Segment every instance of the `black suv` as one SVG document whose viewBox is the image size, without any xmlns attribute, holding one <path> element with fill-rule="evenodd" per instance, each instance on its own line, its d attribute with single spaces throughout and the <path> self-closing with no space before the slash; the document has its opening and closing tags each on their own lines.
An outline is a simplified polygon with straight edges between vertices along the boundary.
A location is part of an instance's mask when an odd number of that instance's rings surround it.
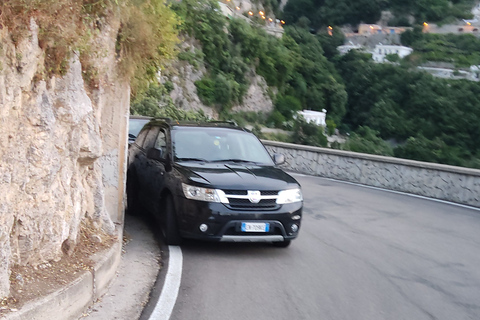
<svg viewBox="0 0 480 320">
<path fill-rule="evenodd" d="M 302 214 L 303 199 L 300 186 L 296 180 L 276 166 L 284 161 L 282 155 L 274 155 L 273 160 L 263 145 L 254 134 L 232 123 L 222 122 L 194 123 L 172 121 L 168 119 L 155 119 L 146 124 L 129 150 L 127 181 L 127 190 L 128 212 L 134 213 L 144 209 L 154 214 L 162 224 L 167 244 L 178 245 L 182 238 L 190 238 L 223 241 L 257 241 L 272 242 L 275 246 L 286 247 L 298 235 Z"/>
</svg>

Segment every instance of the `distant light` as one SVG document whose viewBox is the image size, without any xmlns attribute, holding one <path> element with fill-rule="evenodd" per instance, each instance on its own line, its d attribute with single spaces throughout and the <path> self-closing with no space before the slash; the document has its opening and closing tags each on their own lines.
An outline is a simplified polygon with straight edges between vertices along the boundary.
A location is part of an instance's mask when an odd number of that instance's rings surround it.
<svg viewBox="0 0 480 320">
<path fill-rule="evenodd" d="M 428 26 L 428 23 L 426 22 L 423 23 L 424 26 Z"/>
<path fill-rule="evenodd" d="M 265 21 L 266 17 L 265 16 L 261 16 L 263 20 L 264 19 Z"/>
<path fill-rule="evenodd" d="M 328 29 L 332 30 L 334 29 L 330 26 L 328 26 Z"/>
<path fill-rule="evenodd" d="M 471 26 L 471 23 L 469 22 L 467 22 L 467 25 Z"/>
<path fill-rule="evenodd" d="M 373 26 L 370 25 L 370 29 L 374 29 Z"/>
<path fill-rule="evenodd" d="M 262 16 L 264 16 L 265 13 L 263 11 L 259 11 L 259 14 Z"/>
<path fill-rule="evenodd" d="M 273 22 L 273 19 L 271 18 L 267 19 L 271 22 Z"/>
<path fill-rule="evenodd" d="M 285 21 L 284 20 L 280 20 L 281 25 L 282 24 L 285 24 Z"/>
<path fill-rule="evenodd" d="M 238 6 L 235 7 L 237 8 L 235 9 L 240 10 L 240 7 Z"/>
<path fill-rule="evenodd" d="M 250 11 L 247 13 L 251 16 L 253 16 L 254 13 L 251 11 Z"/>
</svg>

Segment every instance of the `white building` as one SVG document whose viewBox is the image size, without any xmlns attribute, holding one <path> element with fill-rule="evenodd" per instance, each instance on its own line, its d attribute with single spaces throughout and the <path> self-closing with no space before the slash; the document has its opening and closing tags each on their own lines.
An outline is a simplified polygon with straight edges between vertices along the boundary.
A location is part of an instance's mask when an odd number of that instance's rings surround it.
<svg viewBox="0 0 480 320">
<path fill-rule="evenodd" d="M 343 55 L 347 53 L 352 50 L 361 50 L 364 48 L 360 45 L 352 44 L 348 44 L 346 45 L 342 45 L 337 47 L 337 49 L 341 55 Z"/>
<path fill-rule="evenodd" d="M 298 114 L 303 116 L 305 120 L 309 123 L 315 123 L 316 125 L 325 127 L 326 125 L 326 115 L 327 111 L 323 108 L 321 112 L 317 111 L 308 110 L 298 111 Z"/>
<path fill-rule="evenodd" d="M 404 58 L 406 56 L 410 55 L 413 51 L 413 49 L 408 47 L 395 45 L 387 45 L 379 44 L 375 46 L 372 57 L 375 62 L 384 62 L 387 55 L 392 54 L 397 54 L 400 58 Z"/>
</svg>

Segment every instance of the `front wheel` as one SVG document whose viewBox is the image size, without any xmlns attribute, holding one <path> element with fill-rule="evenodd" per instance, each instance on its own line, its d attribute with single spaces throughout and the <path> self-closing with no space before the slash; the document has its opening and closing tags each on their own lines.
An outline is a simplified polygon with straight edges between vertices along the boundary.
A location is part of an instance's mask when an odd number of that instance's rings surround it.
<svg viewBox="0 0 480 320">
<path fill-rule="evenodd" d="M 285 241 L 275 242 L 272 243 L 275 247 L 284 248 L 288 247 L 291 243 L 291 240 L 283 240 Z"/>
<path fill-rule="evenodd" d="M 177 221 L 176 212 L 172 196 L 167 196 L 165 204 L 165 219 L 164 232 L 165 240 L 167 245 L 181 245 L 182 239 L 179 233 Z"/>
</svg>

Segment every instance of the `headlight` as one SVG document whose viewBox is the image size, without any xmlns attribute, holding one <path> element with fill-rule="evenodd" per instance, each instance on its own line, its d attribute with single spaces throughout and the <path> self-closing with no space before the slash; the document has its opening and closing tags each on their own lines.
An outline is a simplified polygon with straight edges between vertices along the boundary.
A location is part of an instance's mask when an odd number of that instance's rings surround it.
<svg viewBox="0 0 480 320">
<path fill-rule="evenodd" d="M 189 185 L 182 183 L 183 192 L 186 198 L 194 200 L 212 202 L 230 203 L 229 202 L 225 194 L 222 190 L 198 187 Z"/>
<path fill-rule="evenodd" d="M 285 204 L 304 201 L 303 200 L 302 191 L 298 188 L 294 189 L 292 189 L 280 191 L 276 202 L 278 204 Z"/>
</svg>

